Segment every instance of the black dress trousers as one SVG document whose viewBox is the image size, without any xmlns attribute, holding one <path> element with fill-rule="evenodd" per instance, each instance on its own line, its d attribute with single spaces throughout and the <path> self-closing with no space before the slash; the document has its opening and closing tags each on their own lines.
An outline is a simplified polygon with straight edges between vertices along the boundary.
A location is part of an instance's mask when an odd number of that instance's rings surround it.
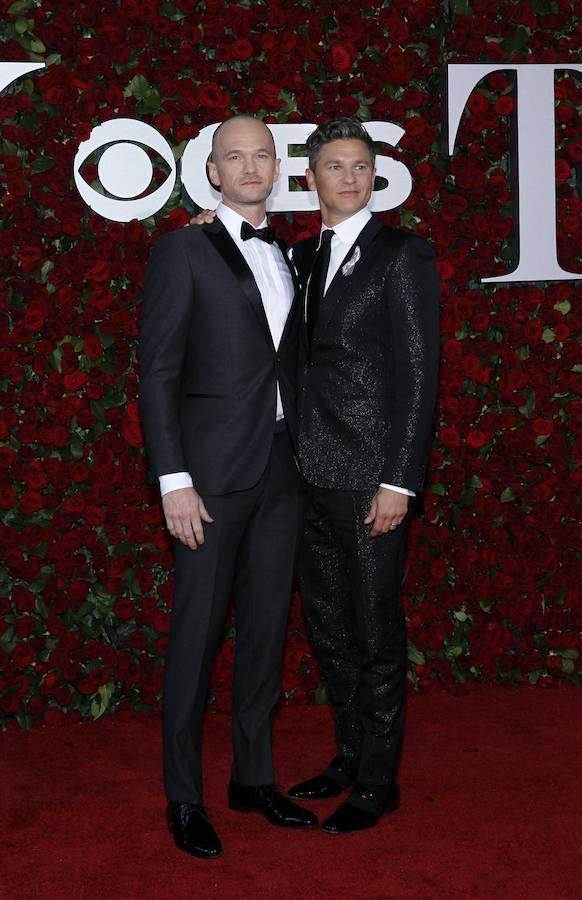
<svg viewBox="0 0 582 900">
<path fill-rule="evenodd" d="M 224 495 L 203 495 L 203 500 L 215 523 L 204 525 L 205 543 L 193 551 L 176 540 L 176 584 L 164 684 L 164 779 L 168 801 L 199 803 L 203 801 L 201 755 L 202 723 L 206 703 L 209 675 L 223 630 L 229 598 L 234 593 L 236 612 L 236 637 L 233 685 L 233 779 L 245 785 L 271 784 L 274 780 L 271 753 L 271 716 L 280 695 L 282 660 L 290 594 L 302 513 L 302 494 L 299 476 L 288 434 L 276 431 L 268 465 L 256 486 Z"/>
<path fill-rule="evenodd" d="M 337 744 L 346 772 L 359 783 L 367 785 L 388 785 L 396 780 L 403 735 L 407 649 L 405 618 L 400 596 L 403 558 L 411 511 L 397 529 L 374 538 L 369 537 L 370 526 L 363 524 L 374 492 L 327 489 L 309 486 L 306 520 L 299 567 L 301 592 L 308 625 L 335 715 Z"/>
</svg>

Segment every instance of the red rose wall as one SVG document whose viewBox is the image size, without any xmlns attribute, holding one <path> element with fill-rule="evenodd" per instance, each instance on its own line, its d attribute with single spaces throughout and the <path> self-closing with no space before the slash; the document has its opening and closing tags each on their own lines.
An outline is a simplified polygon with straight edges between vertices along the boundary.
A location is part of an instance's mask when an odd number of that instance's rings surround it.
<svg viewBox="0 0 582 900">
<path fill-rule="evenodd" d="M 20 79 L 0 95 L 2 204 L 0 305 L 4 345 L 0 359 L 2 556 L 0 647 L 0 709 L 23 725 L 153 708 L 158 701 L 169 622 L 172 559 L 156 490 L 147 486 L 137 403 L 136 349 L 143 274 L 150 247 L 160 233 L 183 225 L 190 217 L 178 187 L 165 208 L 151 220 L 121 225 L 96 216 L 82 201 L 72 180 L 73 157 L 94 126 L 113 117 L 133 117 L 154 125 L 180 154 L 186 141 L 233 111 L 250 111 L 272 122 L 318 122 L 340 113 L 395 122 L 407 130 L 395 155 L 411 169 L 415 189 L 404 205 L 382 218 L 430 238 L 436 249 L 442 281 L 442 369 L 424 517 L 414 522 L 404 588 L 409 625 L 411 682 L 420 687 L 469 685 L 475 680 L 551 685 L 578 678 L 579 613 L 573 512 L 579 473 L 575 391 L 581 374 L 574 350 L 581 282 L 482 285 L 478 277 L 508 271 L 516 260 L 508 163 L 514 95 L 510 74 L 493 74 L 472 93 L 451 160 L 442 149 L 442 75 L 447 62 L 577 62 L 582 32 L 582 4 L 565 0 L 453 2 L 332 3 L 136 0 L 57 3 L 3 0 L 2 61 L 45 61 L 46 69 Z M 582 154 L 576 107 L 581 98 L 573 74 L 556 77 L 556 153 L 558 256 L 565 269 L 580 271 L 581 202 L 576 189 Z M 295 703 L 312 700 L 320 678 L 302 624 L 299 597 L 293 598 L 285 660 L 284 695 Z M 231 628 L 214 671 L 212 697 L 218 707 L 228 706 L 233 643 Z M 317 214 L 277 214 L 274 224 L 289 242 L 318 230 Z"/>
</svg>

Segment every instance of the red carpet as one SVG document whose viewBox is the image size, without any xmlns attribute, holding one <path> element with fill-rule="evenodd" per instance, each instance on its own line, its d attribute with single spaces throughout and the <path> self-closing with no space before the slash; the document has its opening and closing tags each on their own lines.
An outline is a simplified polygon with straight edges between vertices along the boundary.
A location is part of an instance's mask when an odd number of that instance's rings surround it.
<svg viewBox="0 0 582 900">
<path fill-rule="evenodd" d="M 164 802 L 160 779 L 160 722 L 150 717 L 116 723 L 108 721 L 4 735 L 0 772 L 8 808 L 3 815 L 1 897 L 7 900 L 167 900 L 205 898 L 282 900 L 293 897 L 323 900 L 469 898 L 516 900 L 572 900 L 582 895 L 582 823 L 580 819 L 582 724 L 580 692 L 567 686 L 556 690 L 480 689 L 458 698 L 443 693 L 414 695 L 410 700 L 408 734 L 401 776 L 403 807 L 370 832 L 335 837 L 321 832 L 297 833 L 271 827 L 260 816 L 231 813 L 224 804 L 229 764 L 229 718 L 221 714 L 207 717 L 205 761 L 208 806 L 226 849 L 218 861 L 202 862 L 177 852 L 164 825 Z M 329 710 L 319 707 L 283 708 L 276 722 L 276 753 L 279 778 L 284 785 L 314 773 L 333 753 Z M 335 800 L 310 806 L 324 816 L 334 808 Z"/>
</svg>

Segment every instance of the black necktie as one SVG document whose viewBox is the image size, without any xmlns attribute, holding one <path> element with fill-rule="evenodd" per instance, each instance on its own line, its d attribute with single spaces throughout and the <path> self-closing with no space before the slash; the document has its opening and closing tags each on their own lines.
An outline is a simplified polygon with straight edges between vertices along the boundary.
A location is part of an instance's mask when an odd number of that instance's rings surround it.
<svg viewBox="0 0 582 900">
<path fill-rule="evenodd" d="M 310 277 L 307 298 L 306 315 L 308 335 L 311 340 L 317 321 L 322 300 L 323 300 L 326 278 L 329 265 L 331 250 L 331 241 L 335 231 L 328 229 L 323 231 L 319 248 L 316 255 Z"/>
<path fill-rule="evenodd" d="M 274 227 L 268 226 L 256 230 L 251 224 L 243 220 L 241 227 L 241 239 L 245 241 L 253 238 L 257 238 L 269 244 L 273 244 L 275 237 Z"/>
</svg>

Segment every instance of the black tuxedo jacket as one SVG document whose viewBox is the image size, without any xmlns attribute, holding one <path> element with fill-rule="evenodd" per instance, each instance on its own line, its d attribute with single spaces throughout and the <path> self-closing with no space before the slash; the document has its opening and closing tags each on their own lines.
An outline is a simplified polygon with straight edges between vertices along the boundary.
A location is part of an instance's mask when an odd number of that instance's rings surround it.
<svg viewBox="0 0 582 900">
<path fill-rule="evenodd" d="M 292 437 L 296 432 L 296 382 L 299 312 L 297 288 L 278 350 L 274 347 L 258 287 L 248 265 L 218 217 L 212 224 L 182 229 L 162 236 L 152 250 L 146 271 L 140 341 L 140 408 L 152 479 L 171 472 L 188 471 L 198 492 L 220 494 L 254 486 L 265 469 L 271 449 L 276 415 L 276 386 L 279 382 L 285 415 Z M 290 267 L 296 288 L 296 275 Z"/>
<path fill-rule="evenodd" d="M 299 395 L 299 458 L 306 481 L 318 487 L 348 490 L 372 490 L 383 482 L 418 492 L 422 488 L 437 386 L 439 333 L 438 329 L 439 289 L 434 254 L 427 242 L 411 234 L 390 228 L 374 217 L 365 226 L 339 268 L 324 297 L 310 348 L 303 337 L 304 362 Z M 294 248 L 293 256 L 305 285 L 319 239 L 311 237 Z M 356 264 L 344 274 L 341 269 L 352 257 L 358 246 L 360 255 Z"/>
</svg>

